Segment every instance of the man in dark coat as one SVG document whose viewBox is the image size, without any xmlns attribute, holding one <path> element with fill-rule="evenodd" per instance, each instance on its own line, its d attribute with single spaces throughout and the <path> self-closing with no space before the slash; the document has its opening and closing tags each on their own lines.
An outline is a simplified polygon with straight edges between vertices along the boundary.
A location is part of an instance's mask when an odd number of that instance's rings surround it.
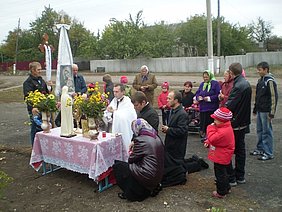
<svg viewBox="0 0 282 212">
<path fill-rule="evenodd" d="M 168 104 L 170 105 L 171 109 L 171 113 L 169 117 L 168 124 L 168 126 L 163 125 L 161 129 L 162 129 L 162 132 L 166 134 L 165 139 L 165 144 L 166 150 L 173 158 L 178 159 L 184 160 L 185 155 L 186 151 L 188 130 L 187 120 L 188 122 L 188 116 L 181 104 L 182 100 L 182 96 L 180 92 L 178 91 L 171 91 L 168 95 Z"/>
<path fill-rule="evenodd" d="M 51 86 L 52 85 L 52 81 L 45 82 L 43 78 L 41 76 L 41 72 L 42 68 L 40 63 L 38 62 L 31 62 L 29 65 L 30 74 L 23 84 L 23 91 L 24 97 L 28 97 L 29 92 L 37 90 L 42 93 L 47 93 L 52 92 L 48 90 L 47 85 Z M 27 104 L 27 108 L 31 123 L 31 134 L 30 132 L 32 146 L 34 145 L 33 144 L 36 132 L 41 131 L 43 130 L 38 126 L 36 124 L 33 119 L 33 115 L 39 115 L 40 111 L 39 112 L 38 108 L 33 108 L 32 106 L 28 105 Z"/>
<path fill-rule="evenodd" d="M 159 117 L 157 112 L 156 111 L 150 104 L 147 99 L 146 95 L 142 92 L 141 91 L 137 91 L 131 98 L 131 100 L 134 105 L 134 107 L 137 112 L 137 117 L 145 119 L 158 133 L 159 120 Z"/>
<path fill-rule="evenodd" d="M 245 184 L 245 167 L 246 157 L 245 140 L 245 136 L 246 132 L 248 132 L 251 121 L 251 103 L 252 89 L 249 82 L 242 76 L 242 65 L 239 63 L 233 63 L 228 67 L 234 79 L 234 84 L 227 101 L 225 104 L 229 110 L 233 112 L 233 118 L 231 122 L 234 133 L 235 139 L 235 152 L 234 150 L 235 158 L 235 166 L 234 170 L 231 161 L 228 173 L 230 177 L 229 181 L 231 186 L 236 186 L 238 182 L 240 184 Z"/>
</svg>

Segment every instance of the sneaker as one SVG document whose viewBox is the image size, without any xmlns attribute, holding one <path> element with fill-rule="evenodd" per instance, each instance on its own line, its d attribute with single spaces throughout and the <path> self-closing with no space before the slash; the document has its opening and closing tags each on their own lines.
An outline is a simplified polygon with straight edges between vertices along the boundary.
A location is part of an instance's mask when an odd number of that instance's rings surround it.
<svg viewBox="0 0 282 212">
<path fill-rule="evenodd" d="M 213 191 L 212 194 L 213 197 L 219 198 L 223 198 L 227 195 L 221 195 L 216 192 L 218 191 Z"/>
<path fill-rule="evenodd" d="M 274 158 L 274 156 L 271 156 L 264 153 L 265 154 L 261 155 L 262 156 L 258 158 L 258 160 L 267 161 L 265 160 L 270 160 Z"/>
<path fill-rule="evenodd" d="M 237 182 L 237 184 L 245 184 L 246 182 L 246 180 L 244 179 L 240 180 L 236 180 Z"/>
<path fill-rule="evenodd" d="M 255 156 L 263 155 L 263 151 L 255 150 L 254 150 L 250 152 L 250 155 Z"/>
<path fill-rule="evenodd" d="M 237 186 L 237 182 L 235 181 L 233 182 L 229 182 L 229 184 L 232 188 L 233 187 Z"/>
</svg>

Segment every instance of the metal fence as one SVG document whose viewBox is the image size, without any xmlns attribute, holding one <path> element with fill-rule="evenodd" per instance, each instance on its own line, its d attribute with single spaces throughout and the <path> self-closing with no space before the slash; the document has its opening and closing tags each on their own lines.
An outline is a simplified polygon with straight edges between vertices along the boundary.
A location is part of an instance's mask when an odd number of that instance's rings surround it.
<svg viewBox="0 0 282 212">
<path fill-rule="evenodd" d="M 90 70 L 97 73 L 97 70 L 103 70 L 106 72 L 138 72 L 140 67 L 145 64 L 149 67 L 150 71 L 155 72 L 197 72 L 202 71 L 208 68 L 208 57 L 174 57 L 170 58 L 142 58 L 134 59 L 112 60 L 90 60 Z M 243 66 L 245 68 L 252 66 L 256 66 L 259 62 L 263 61 L 267 61 L 271 65 L 278 65 L 282 64 L 282 52 L 260 52 L 258 53 L 248 53 L 245 55 L 239 55 L 220 57 L 220 70 L 227 70 L 230 64 L 234 62 L 240 62 Z M 216 70 L 217 58 L 218 57 L 214 57 L 214 70 Z"/>
<path fill-rule="evenodd" d="M 149 67 L 150 71 L 155 72 L 199 72 L 204 70 L 208 68 L 208 57 L 173 57 L 169 58 L 140 58 L 134 59 L 112 60 L 91 60 L 89 66 L 89 61 L 76 59 L 75 61 L 78 65 L 81 70 L 89 70 L 89 69 L 93 72 L 138 72 L 140 67 L 145 64 Z M 230 64 L 234 62 L 240 62 L 243 66 L 245 68 L 252 66 L 256 66 L 259 62 L 264 61 L 268 62 L 271 65 L 282 65 L 282 51 L 279 52 L 268 52 L 248 53 L 244 55 L 224 56 L 226 57 L 221 56 L 219 62 L 220 66 L 220 70 L 227 70 Z M 12 68 L 14 62 L 9 62 L 5 63 L 0 63 L 0 71 L 6 71 Z M 30 61 L 25 61 L 21 62 L 17 62 L 17 70 L 28 70 L 28 65 Z M 52 69 L 57 69 L 57 60 L 52 60 Z M 217 65 L 217 57 L 214 57 L 214 70 L 217 70 L 216 63 Z M 44 69 L 44 61 L 40 61 Z"/>
</svg>

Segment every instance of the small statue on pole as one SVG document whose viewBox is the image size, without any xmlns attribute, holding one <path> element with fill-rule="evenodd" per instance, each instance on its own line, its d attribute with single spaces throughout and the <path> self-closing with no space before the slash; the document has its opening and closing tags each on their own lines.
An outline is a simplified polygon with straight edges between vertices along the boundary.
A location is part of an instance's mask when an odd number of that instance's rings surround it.
<svg viewBox="0 0 282 212">
<path fill-rule="evenodd" d="M 50 46 L 48 42 L 49 38 L 49 37 L 47 33 L 44 33 L 42 37 L 43 39 L 41 44 L 39 44 L 38 49 L 43 53 L 45 53 L 45 57 L 46 75 L 46 82 L 47 82 L 51 81 L 52 63 L 52 51 L 53 53 L 55 49 L 51 44 Z M 55 126 L 54 119 L 55 121 L 55 115 L 52 111 L 51 115 L 52 119 L 52 128 L 56 127 Z M 51 86 L 47 85 L 48 90 L 51 91 Z"/>
<path fill-rule="evenodd" d="M 54 48 L 51 44 L 50 46 L 48 41 L 49 39 L 49 37 L 47 33 L 44 33 L 42 37 L 43 39 L 42 43 L 38 45 L 39 50 L 43 53 L 45 53 L 45 57 L 46 75 L 46 81 L 50 81 L 51 80 L 52 62 L 52 51 L 53 53 L 55 49 Z M 48 86 L 48 90 L 51 91 L 51 86 Z"/>
</svg>

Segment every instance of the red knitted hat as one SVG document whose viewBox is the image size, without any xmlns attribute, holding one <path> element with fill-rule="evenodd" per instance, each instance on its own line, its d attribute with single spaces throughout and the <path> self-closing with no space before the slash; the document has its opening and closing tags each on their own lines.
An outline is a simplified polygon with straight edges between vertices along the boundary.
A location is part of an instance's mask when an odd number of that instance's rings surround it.
<svg viewBox="0 0 282 212">
<path fill-rule="evenodd" d="M 211 115 L 212 118 L 222 122 L 226 122 L 231 120 L 232 118 L 232 113 L 229 109 L 225 107 L 222 107 L 218 109 Z"/>
<path fill-rule="evenodd" d="M 128 83 L 128 79 L 127 76 L 121 76 L 120 79 L 120 83 L 124 84 Z"/>
<path fill-rule="evenodd" d="M 164 88 L 170 89 L 169 88 L 169 83 L 167 82 L 163 82 L 161 87 Z"/>
</svg>

